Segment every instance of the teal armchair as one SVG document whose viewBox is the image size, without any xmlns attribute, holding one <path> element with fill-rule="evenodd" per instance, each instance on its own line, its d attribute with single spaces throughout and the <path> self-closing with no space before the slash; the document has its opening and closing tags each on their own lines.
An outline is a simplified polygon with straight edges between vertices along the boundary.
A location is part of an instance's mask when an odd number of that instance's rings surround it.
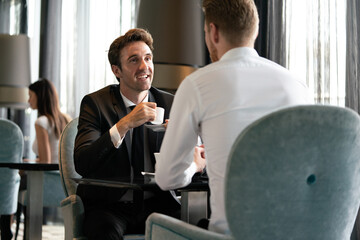
<svg viewBox="0 0 360 240">
<path fill-rule="evenodd" d="M 19 127 L 14 123 L 8 120 L 4 119 L 0 119 L 0 162 L 7 162 L 18 163 L 22 162 L 23 146 L 23 136 L 21 131 Z M 0 168 L 0 214 L 12 214 L 16 212 L 17 208 L 18 191 L 20 182 L 20 177 L 17 170 L 12 170 L 8 168 Z"/>
<path fill-rule="evenodd" d="M 360 202 L 360 119 L 357 113 L 346 108 L 317 105 L 292 107 L 277 111 L 261 118 L 250 125 L 239 135 L 233 146 L 228 159 L 225 183 L 225 204 L 227 218 L 231 232 L 231 236 L 221 236 L 160 214 L 153 214 L 147 219 L 146 239 L 247 239 L 324 239 L 328 240 L 349 239 L 354 225 Z"/>
<path fill-rule="evenodd" d="M 61 201 L 61 205 L 62 213 L 64 218 L 65 234 L 65 240 L 83 240 L 87 238 L 83 235 L 84 208 L 83 203 L 80 197 L 76 195 L 77 183 L 71 178 L 82 178 L 75 170 L 74 162 L 73 158 L 73 154 L 75 139 L 77 132 L 78 118 L 75 118 L 66 126 L 61 135 L 59 143 L 59 166 L 63 188 L 66 196 L 66 198 Z M 144 240 L 144 235 L 130 234 L 125 236 L 124 235 L 124 240 Z"/>
<path fill-rule="evenodd" d="M 23 135 L 19 127 L 14 123 L 8 120 L 4 119 L 0 119 L 0 162 L 5 162 L 18 163 L 22 161 L 23 153 L 23 143 L 24 145 Z M 17 210 L 17 206 L 18 194 L 20 182 L 20 176 L 17 170 L 6 168 L 0 168 L 0 215 L 7 215 L 9 220 L 10 225 L 10 219 L 9 215 L 14 214 Z M 2 237 L 6 233 L 4 228 L 2 231 Z"/>
<path fill-rule="evenodd" d="M 65 197 L 64 191 L 63 191 L 61 183 L 60 172 L 55 170 L 56 171 L 45 171 L 44 173 L 43 188 L 43 207 L 60 207 L 60 203 Z M 22 190 L 24 191 L 20 191 L 18 200 L 20 204 L 21 205 L 26 206 L 27 204 L 27 197 L 26 199 L 27 190 Z"/>
<path fill-rule="evenodd" d="M 78 196 L 76 194 L 77 183 L 70 178 L 79 178 L 81 177 L 75 170 L 73 158 L 73 152 L 75 139 L 77 132 L 78 118 L 75 118 L 66 126 L 62 133 L 60 137 L 59 144 L 59 167 L 62 185 L 65 194 L 65 198 L 61 202 L 61 208 L 64 220 L 65 232 L 65 239 L 67 240 L 72 239 L 76 240 L 85 239 L 83 235 L 84 207 L 81 198 Z"/>
</svg>

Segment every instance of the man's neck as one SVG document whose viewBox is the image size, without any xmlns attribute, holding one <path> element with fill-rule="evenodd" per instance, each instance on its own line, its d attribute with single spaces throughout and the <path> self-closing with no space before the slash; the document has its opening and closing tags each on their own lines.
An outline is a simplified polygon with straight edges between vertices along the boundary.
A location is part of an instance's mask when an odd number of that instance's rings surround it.
<svg viewBox="0 0 360 240">
<path fill-rule="evenodd" d="M 143 101 L 148 94 L 148 91 L 150 90 L 146 90 L 139 93 L 131 94 L 128 93 L 123 91 L 120 89 L 121 94 L 136 105 L 137 105 L 142 102 L 143 102 Z"/>
<path fill-rule="evenodd" d="M 252 41 L 248 41 L 241 44 L 235 45 L 228 44 L 224 44 L 223 46 L 219 51 L 219 58 L 220 60 L 222 56 L 227 52 L 232 49 L 241 47 L 245 47 L 254 48 L 254 42 Z"/>
</svg>

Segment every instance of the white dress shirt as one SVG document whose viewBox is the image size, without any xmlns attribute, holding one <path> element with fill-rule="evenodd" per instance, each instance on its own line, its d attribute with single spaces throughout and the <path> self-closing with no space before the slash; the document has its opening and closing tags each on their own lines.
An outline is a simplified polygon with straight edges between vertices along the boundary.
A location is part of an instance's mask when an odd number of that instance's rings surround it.
<svg viewBox="0 0 360 240">
<path fill-rule="evenodd" d="M 211 212 L 209 230 L 222 233 L 230 234 L 225 214 L 224 199 L 224 181 L 227 162 L 230 150 L 239 133 L 248 125 L 255 120 L 271 112 L 288 106 L 312 103 L 305 83 L 291 74 L 288 70 L 273 62 L 259 56 L 253 48 L 235 48 L 225 53 L 220 60 L 196 71 L 184 79 L 176 93 L 170 114 L 170 119 L 160 152 L 161 159 L 157 162 L 156 179 L 157 184 L 163 189 L 174 189 L 188 185 L 195 171 L 193 167 L 193 152 L 199 135 L 204 143 L 211 196 L 210 202 Z"/>
<path fill-rule="evenodd" d="M 125 136 L 121 137 L 115 124 L 109 131 L 111 140 L 114 145 L 115 148 L 119 148 L 122 143 Z M 120 92 L 120 96 L 121 95 L 125 106 L 127 110 L 127 114 L 131 112 L 130 107 L 135 105 L 137 105 L 127 98 Z M 130 129 L 130 142 L 132 142 L 132 135 L 133 129 Z M 142 102 L 148 102 L 148 93 L 145 98 L 144 98 Z M 129 146 L 130 148 L 131 150 L 131 146 Z"/>
<path fill-rule="evenodd" d="M 110 131 L 110 136 L 111 140 L 114 145 L 115 148 L 119 148 L 122 143 L 124 138 L 125 138 L 125 135 L 121 138 L 120 134 L 115 124 L 114 126 L 110 128 L 109 133 Z M 122 98 L 127 111 L 127 114 L 131 112 L 131 111 L 130 107 L 136 105 L 135 103 L 134 103 L 123 95 L 120 90 L 120 94 Z M 125 202 L 134 200 L 133 199 L 133 191 L 131 190 L 129 190 L 122 196 L 120 201 L 125 201 Z M 133 129 L 130 129 L 130 145 L 132 142 L 132 137 Z M 148 94 L 147 94 L 143 101 L 141 102 L 148 102 Z M 131 150 L 131 145 L 129 147 Z"/>
</svg>

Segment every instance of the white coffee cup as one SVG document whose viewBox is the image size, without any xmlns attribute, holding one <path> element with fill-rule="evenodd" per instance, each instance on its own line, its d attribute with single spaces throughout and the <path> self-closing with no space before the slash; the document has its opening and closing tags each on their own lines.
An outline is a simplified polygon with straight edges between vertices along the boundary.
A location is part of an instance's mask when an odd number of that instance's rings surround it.
<svg viewBox="0 0 360 240">
<path fill-rule="evenodd" d="M 152 124 L 158 125 L 163 123 L 164 119 L 164 112 L 165 112 L 164 108 L 160 107 L 156 107 L 156 117 L 154 121 L 151 121 Z"/>
</svg>

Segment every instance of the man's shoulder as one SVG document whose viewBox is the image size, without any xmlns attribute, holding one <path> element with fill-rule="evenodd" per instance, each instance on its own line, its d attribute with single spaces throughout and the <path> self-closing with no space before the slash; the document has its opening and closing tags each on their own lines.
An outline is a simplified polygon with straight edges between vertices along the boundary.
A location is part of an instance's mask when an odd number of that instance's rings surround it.
<svg viewBox="0 0 360 240">
<path fill-rule="evenodd" d="M 101 89 L 95 91 L 84 96 L 83 101 L 84 101 L 92 99 L 97 102 L 99 101 L 102 102 L 106 100 L 107 99 L 111 99 L 111 95 L 114 90 L 115 92 L 117 88 L 118 89 L 119 84 L 111 84 L 113 85 L 109 85 Z"/>
<path fill-rule="evenodd" d="M 160 97 L 164 98 L 173 99 L 174 97 L 174 95 L 170 93 L 163 90 L 161 90 L 155 87 L 151 87 L 150 90 L 150 91 L 154 96 L 155 98 Z"/>
<path fill-rule="evenodd" d="M 104 105 L 102 104 L 108 105 L 112 98 L 111 95 L 113 94 L 111 93 L 117 90 L 119 85 L 115 84 L 112 85 L 109 85 L 105 87 L 94 92 L 88 94 L 83 97 L 82 101 L 82 105 L 85 104 L 89 104 Z"/>
<path fill-rule="evenodd" d="M 119 84 L 113 84 L 106 86 L 100 89 L 86 95 L 89 96 L 94 97 L 107 95 L 112 91 L 116 89 L 118 89 Z"/>
<path fill-rule="evenodd" d="M 170 109 L 173 102 L 174 96 L 174 95 L 168 92 L 158 89 L 154 87 L 150 87 L 150 92 L 154 98 L 156 103 L 161 107 L 165 107 L 164 108 L 169 110 Z"/>
</svg>

